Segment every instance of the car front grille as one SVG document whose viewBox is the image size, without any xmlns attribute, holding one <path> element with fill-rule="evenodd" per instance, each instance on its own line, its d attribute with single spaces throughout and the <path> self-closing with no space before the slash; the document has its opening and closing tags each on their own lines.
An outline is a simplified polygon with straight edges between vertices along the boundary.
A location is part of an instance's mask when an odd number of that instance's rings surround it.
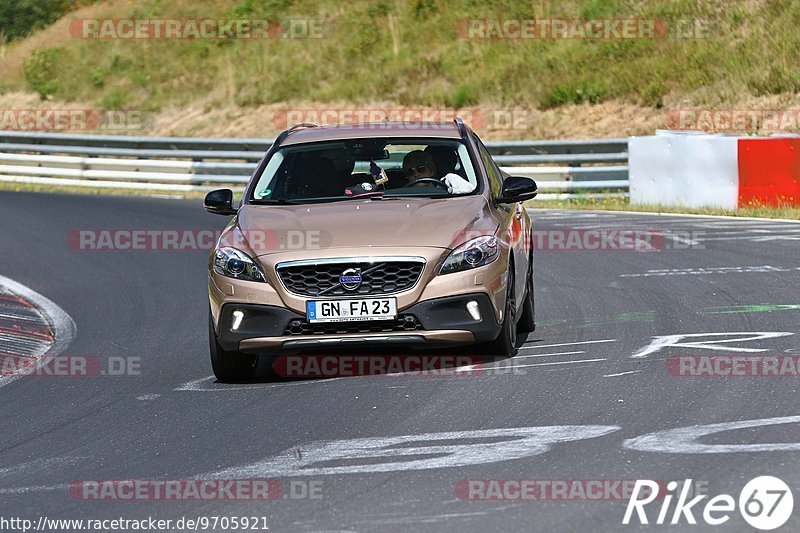
<svg viewBox="0 0 800 533">
<path fill-rule="evenodd" d="M 421 276 L 424 266 L 424 260 L 420 260 L 354 261 L 312 264 L 311 262 L 297 264 L 277 265 L 277 272 L 288 291 L 297 295 L 317 297 L 383 295 L 395 293 L 412 288 Z M 360 270 L 361 282 L 357 288 L 347 289 L 340 283 L 340 277 L 347 271 L 351 272 L 355 269 Z"/>
<path fill-rule="evenodd" d="M 406 332 L 425 329 L 415 316 L 407 314 L 402 314 L 392 320 L 331 323 L 310 323 L 305 319 L 292 319 L 284 330 L 284 336 L 299 336 L 356 334 L 377 333 Z"/>
</svg>

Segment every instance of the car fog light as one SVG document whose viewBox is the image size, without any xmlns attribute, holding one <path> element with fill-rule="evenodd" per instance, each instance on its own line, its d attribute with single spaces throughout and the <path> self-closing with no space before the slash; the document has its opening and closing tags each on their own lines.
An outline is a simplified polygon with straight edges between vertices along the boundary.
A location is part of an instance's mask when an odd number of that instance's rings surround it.
<svg viewBox="0 0 800 533">
<path fill-rule="evenodd" d="M 235 310 L 232 314 L 233 318 L 231 329 L 231 331 L 237 331 L 239 328 L 243 319 L 244 315 L 243 311 L 239 310 Z"/>
<path fill-rule="evenodd" d="M 466 308 L 472 318 L 477 321 L 481 321 L 481 316 L 478 303 L 475 301 L 470 301 L 466 304 Z"/>
</svg>

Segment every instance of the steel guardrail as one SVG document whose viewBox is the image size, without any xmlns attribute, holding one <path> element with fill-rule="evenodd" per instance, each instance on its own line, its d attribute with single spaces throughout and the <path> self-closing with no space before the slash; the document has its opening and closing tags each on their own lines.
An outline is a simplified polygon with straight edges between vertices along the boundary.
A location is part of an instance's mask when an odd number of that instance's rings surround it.
<svg viewBox="0 0 800 533">
<path fill-rule="evenodd" d="M 94 135 L 9 131 L 0 131 L 0 181 L 95 187 L 167 190 L 211 190 L 227 184 L 239 189 L 246 183 L 262 157 L 272 144 L 270 139 L 230 139 Z M 543 192 L 571 196 L 606 194 L 628 194 L 628 139 L 593 139 L 589 140 L 527 140 L 486 142 L 487 147 L 505 173 L 535 177 Z"/>
</svg>

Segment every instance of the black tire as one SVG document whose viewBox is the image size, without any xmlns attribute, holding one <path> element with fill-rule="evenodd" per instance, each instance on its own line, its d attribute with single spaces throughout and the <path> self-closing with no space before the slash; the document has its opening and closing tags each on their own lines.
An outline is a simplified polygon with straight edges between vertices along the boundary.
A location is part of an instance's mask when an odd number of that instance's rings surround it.
<svg viewBox="0 0 800 533">
<path fill-rule="evenodd" d="M 535 331 L 535 294 L 533 274 L 533 261 L 532 254 L 529 263 L 529 268 L 526 280 L 526 291 L 522 306 L 520 319 L 518 325 L 518 331 L 523 332 L 531 332 Z"/>
<path fill-rule="evenodd" d="M 209 340 L 211 360 L 213 372 L 216 378 L 223 383 L 248 381 L 255 378 L 258 366 L 259 356 L 224 350 L 218 343 L 211 316 L 209 312 Z"/>
<path fill-rule="evenodd" d="M 515 281 L 513 262 L 509 262 L 509 281 L 507 284 L 507 290 L 505 308 L 503 315 L 503 321 L 500 333 L 495 340 L 486 344 L 482 351 L 485 355 L 497 357 L 511 357 L 516 354 L 517 326 L 517 314 L 514 285 Z"/>
</svg>

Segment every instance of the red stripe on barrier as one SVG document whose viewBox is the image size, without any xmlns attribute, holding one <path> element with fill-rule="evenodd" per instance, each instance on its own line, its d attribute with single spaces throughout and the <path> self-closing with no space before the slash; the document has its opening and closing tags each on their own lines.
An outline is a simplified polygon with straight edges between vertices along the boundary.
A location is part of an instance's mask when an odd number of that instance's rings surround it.
<svg viewBox="0 0 800 533">
<path fill-rule="evenodd" d="M 763 138 L 761 139 L 738 139 L 739 196 L 739 207 L 757 206 L 762 205 L 774 206 L 782 204 L 787 205 L 800 205 L 800 138 Z"/>
<path fill-rule="evenodd" d="M 37 331 L 32 329 L 19 327 L 20 326 L 15 325 L 10 328 L 0 325 L 0 334 L 4 334 L 21 337 L 34 338 L 52 343 L 54 340 L 53 334 L 49 331 Z"/>
<path fill-rule="evenodd" d="M 7 294 L 0 294 L 0 301 L 5 301 L 12 302 L 23 307 L 30 308 L 35 307 L 35 306 L 20 296 Z"/>
</svg>

